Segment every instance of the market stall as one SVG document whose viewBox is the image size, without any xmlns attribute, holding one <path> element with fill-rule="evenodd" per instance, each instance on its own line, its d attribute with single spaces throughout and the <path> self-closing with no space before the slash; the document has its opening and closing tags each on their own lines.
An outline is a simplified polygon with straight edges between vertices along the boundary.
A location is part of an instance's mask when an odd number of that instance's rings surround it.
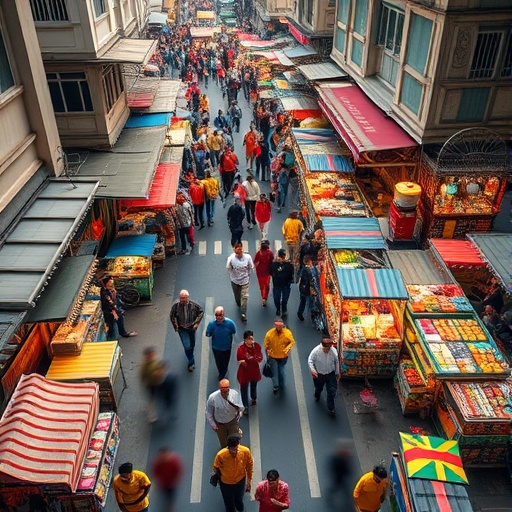
<svg viewBox="0 0 512 512">
<path fill-rule="evenodd" d="M 396 453 L 392 455 L 389 478 L 392 486 L 392 491 L 390 500 L 392 512 L 446 512 L 457 511 L 472 512 L 472 507 L 465 487 L 468 483 L 463 467 L 458 448 L 457 441 L 449 441 L 437 437 L 406 434 L 400 432 L 401 444 L 400 454 Z"/>
<path fill-rule="evenodd" d="M 495 133 L 483 128 L 472 128 L 455 133 L 442 147 L 425 145 L 417 172 L 417 181 L 421 185 L 423 192 L 419 207 L 423 221 L 422 238 L 450 238 L 463 239 L 468 232 L 485 232 L 490 230 L 492 221 L 498 211 L 505 190 L 508 171 L 508 154 L 505 142 Z"/>
<path fill-rule="evenodd" d="M 210 26 L 214 24 L 216 15 L 215 16 L 215 11 L 203 10 L 197 10 L 196 13 L 196 20 L 198 25 L 201 26 Z"/>
<path fill-rule="evenodd" d="M 156 234 L 145 234 L 143 235 L 125 236 L 116 238 L 112 243 L 109 250 L 104 259 L 104 270 L 110 275 L 114 277 L 116 289 L 120 291 L 129 287 L 135 290 L 139 293 L 142 300 L 152 300 L 154 281 L 152 259 L 154 249 L 157 238 Z"/>
<path fill-rule="evenodd" d="M 54 357 L 46 374 L 46 378 L 54 381 L 65 382 L 84 382 L 93 381 L 99 384 L 100 407 L 104 410 L 117 410 L 117 401 L 114 392 L 114 386 L 119 372 L 122 368 L 121 361 L 122 354 L 118 341 L 106 341 L 99 343 L 85 343 L 80 354 L 75 356 L 58 356 Z"/>
<path fill-rule="evenodd" d="M 11 512 L 23 512 L 27 510 L 60 510 L 64 512 L 100 512 L 105 504 L 107 493 L 112 477 L 116 452 L 119 440 L 117 415 L 111 412 L 98 415 L 99 400 L 97 383 L 70 384 L 54 382 L 36 374 L 22 376 L 10 401 L 0 421 L 0 496 L 2 503 Z"/>
</svg>

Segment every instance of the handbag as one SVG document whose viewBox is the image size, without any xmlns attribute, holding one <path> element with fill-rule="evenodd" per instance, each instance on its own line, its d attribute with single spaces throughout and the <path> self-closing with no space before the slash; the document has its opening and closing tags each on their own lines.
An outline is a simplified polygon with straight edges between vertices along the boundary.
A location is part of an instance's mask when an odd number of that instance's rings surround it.
<svg viewBox="0 0 512 512">
<path fill-rule="evenodd" d="M 262 372 L 263 376 L 268 377 L 266 378 L 271 378 L 273 377 L 273 373 L 272 368 L 268 361 L 266 361 L 263 367 Z"/>
<path fill-rule="evenodd" d="M 220 480 L 220 471 L 217 469 L 212 469 L 212 471 L 210 477 L 210 484 L 216 488 Z"/>
</svg>

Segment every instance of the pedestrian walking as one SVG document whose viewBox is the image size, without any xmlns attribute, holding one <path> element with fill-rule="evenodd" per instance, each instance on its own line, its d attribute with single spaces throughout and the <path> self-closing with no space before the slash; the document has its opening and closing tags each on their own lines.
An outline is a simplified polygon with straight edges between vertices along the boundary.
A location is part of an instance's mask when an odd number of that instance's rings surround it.
<svg viewBox="0 0 512 512">
<path fill-rule="evenodd" d="M 213 177 L 210 171 L 206 171 L 206 176 L 202 183 L 203 183 L 205 194 L 205 200 L 207 221 L 208 227 L 212 226 L 214 223 L 215 206 L 217 197 L 218 197 L 220 188 L 217 178 Z"/>
<path fill-rule="evenodd" d="M 119 509 L 123 512 L 149 512 L 149 493 L 151 486 L 151 482 L 147 475 L 141 471 L 137 470 L 133 470 L 133 465 L 128 462 L 119 465 L 119 474 L 114 477 L 113 486 L 115 496 Z"/>
<path fill-rule="evenodd" d="M 280 389 L 283 390 L 285 383 L 285 366 L 288 360 L 289 353 L 295 342 L 292 332 L 284 326 L 283 321 L 278 318 L 274 323 L 274 327 L 267 332 L 264 339 L 264 347 L 267 357 L 268 362 L 272 369 L 273 394 L 277 394 Z"/>
<path fill-rule="evenodd" d="M 254 269 L 254 264 L 252 258 L 249 254 L 243 252 L 243 245 L 239 242 L 233 246 L 234 252 L 228 257 L 226 267 L 231 281 L 231 285 L 236 303 L 240 311 L 242 321 L 247 323 L 247 307 L 249 296 L 249 286 L 251 274 Z"/>
<path fill-rule="evenodd" d="M 232 150 L 231 143 L 230 145 L 227 141 L 225 147 L 219 158 L 219 170 L 221 174 L 224 196 L 224 200 L 226 200 L 231 192 L 233 185 L 235 174 L 238 164 L 238 158 Z M 229 128 L 225 127 L 224 131 L 229 135 Z"/>
<path fill-rule="evenodd" d="M 243 343 L 238 346 L 237 353 L 237 360 L 239 364 L 237 375 L 237 379 L 240 385 L 240 390 L 242 401 L 244 408 L 243 414 L 248 415 L 249 402 L 248 397 L 250 390 L 251 405 L 256 405 L 257 401 L 257 384 L 261 379 L 260 363 L 262 362 L 263 358 L 261 345 L 254 341 L 254 332 L 249 330 L 244 332 L 243 337 Z"/>
<path fill-rule="evenodd" d="M 204 316 L 204 312 L 201 306 L 196 302 L 190 300 L 188 291 L 184 289 L 180 291 L 179 298 L 172 304 L 170 312 L 170 319 L 174 329 L 178 334 L 182 343 L 187 359 L 188 369 L 191 373 L 195 368 L 195 363 L 194 352 L 196 340 L 196 331 Z"/>
<path fill-rule="evenodd" d="M 386 497 L 386 491 L 388 483 L 387 476 L 387 470 L 381 465 L 376 465 L 371 472 L 366 473 L 360 478 L 355 487 L 353 493 L 354 502 L 358 512 L 378 512 Z"/>
<path fill-rule="evenodd" d="M 259 185 L 254 178 L 250 175 L 248 175 L 246 180 L 242 183 L 242 187 L 243 187 L 246 193 L 245 202 L 245 210 L 248 227 L 250 231 L 257 222 L 255 218 L 255 209 L 256 203 L 260 196 L 260 189 Z"/>
<path fill-rule="evenodd" d="M 245 509 L 243 501 L 245 493 L 249 493 L 251 489 L 251 485 L 253 474 L 253 458 L 249 448 L 240 445 L 240 437 L 233 435 L 227 439 L 227 447 L 220 450 L 216 455 L 213 464 L 213 470 L 217 472 L 220 476 L 219 484 L 225 507 L 226 512 L 244 512 Z"/>
<path fill-rule="evenodd" d="M 298 211 L 295 210 L 290 212 L 288 217 L 284 222 L 282 228 L 282 232 L 287 246 L 288 256 L 289 259 L 293 265 L 295 273 L 298 273 L 299 263 L 299 251 L 302 233 L 304 230 L 304 226 L 302 222 L 298 217 Z"/>
<path fill-rule="evenodd" d="M 300 295 L 300 300 L 297 315 L 300 321 L 304 321 L 304 312 L 307 304 L 309 308 L 312 323 L 315 321 L 316 310 L 311 303 L 311 299 L 317 296 L 318 278 L 318 270 L 314 267 L 312 259 L 307 253 L 303 260 L 304 265 L 298 275 L 298 287 Z"/>
<path fill-rule="evenodd" d="M 241 238 L 244 230 L 243 225 L 243 220 L 245 216 L 244 210 L 241 205 L 242 200 L 240 196 L 235 196 L 233 203 L 228 210 L 227 214 L 227 218 L 228 226 L 230 230 L 231 234 L 231 246 L 233 247 L 237 244 L 241 244 Z"/>
<path fill-rule="evenodd" d="M 257 223 L 260 230 L 262 239 L 266 239 L 267 235 L 267 231 L 268 225 L 271 219 L 272 205 L 266 193 L 260 193 L 259 198 L 255 205 L 255 213 L 254 215 Z"/>
<path fill-rule="evenodd" d="M 191 252 L 193 249 L 195 244 L 194 233 L 194 218 L 192 206 L 187 200 L 183 193 L 178 193 L 176 200 L 176 224 L 179 230 L 181 249 L 180 254 L 185 254 L 187 251 L 187 240 L 190 245 Z"/>
<path fill-rule="evenodd" d="M 165 509 L 161 512 L 175 512 L 175 504 L 176 492 L 184 473 L 184 466 L 181 457 L 167 446 L 160 448 L 152 463 L 152 474 L 157 487 L 164 497 Z"/>
<path fill-rule="evenodd" d="M 205 335 L 211 338 L 212 351 L 218 372 L 218 381 L 222 380 L 227 373 L 231 354 L 231 350 L 234 334 L 236 334 L 236 327 L 235 323 L 224 315 L 224 307 L 217 306 L 214 313 L 215 319 L 209 322 L 206 329 Z"/>
<path fill-rule="evenodd" d="M 262 301 L 262 307 L 266 307 L 270 289 L 271 271 L 272 264 L 274 259 L 274 255 L 270 249 L 270 243 L 267 239 L 261 241 L 260 249 L 256 253 L 253 259 L 261 295 Z"/>
<path fill-rule="evenodd" d="M 220 155 L 222 150 L 224 146 L 224 139 L 217 129 L 212 132 L 214 133 L 210 133 L 207 138 L 207 144 L 210 154 L 210 158 L 212 166 L 216 169 L 219 165 Z"/>
<path fill-rule="evenodd" d="M 258 141 L 258 145 L 255 150 L 256 160 L 256 170 L 255 175 L 256 179 L 260 178 L 263 183 L 267 180 L 267 171 L 269 164 L 269 147 L 267 143 L 261 135 Z"/>
<path fill-rule="evenodd" d="M 105 276 L 102 281 L 102 286 L 100 292 L 101 306 L 107 328 L 107 340 L 116 340 L 120 334 L 120 336 L 128 338 L 137 336 L 137 332 L 133 331 L 126 331 L 124 323 L 124 311 L 122 308 L 123 304 L 119 297 L 115 288 L 114 279 L 112 276 Z"/>
<path fill-rule="evenodd" d="M 149 394 L 148 409 L 148 418 L 151 423 L 158 421 L 157 404 L 158 397 L 162 398 L 167 410 L 171 410 L 176 396 L 176 378 L 170 372 L 167 363 L 159 358 L 155 347 L 147 347 L 143 352 L 143 358 L 140 369 L 140 377 L 141 381 L 146 388 Z"/>
<path fill-rule="evenodd" d="M 238 133 L 240 130 L 240 121 L 242 118 L 242 111 L 235 98 L 234 100 L 231 101 L 231 105 L 228 110 L 228 115 L 230 119 L 232 129 Z"/>
<path fill-rule="evenodd" d="M 287 311 L 287 307 L 290 294 L 294 271 L 293 266 L 290 262 L 286 260 L 286 251 L 281 248 L 278 251 L 276 260 L 272 262 L 270 271 L 272 279 L 274 304 L 276 308 L 276 316 L 281 316 L 286 317 L 288 313 Z"/>
<path fill-rule="evenodd" d="M 281 512 L 289 508 L 290 504 L 289 492 L 289 488 L 288 484 L 280 479 L 280 475 L 276 469 L 272 469 L 267 472 L 266 479 L 262 481 L 257 485 L 255 493 L 255 500 L 259 502 L 259 512 Z"/>
<path fill-rule="evenodd" d="M 326 497 L 331 511 L 348 511 L 353 510 L 352 483 L 351 484 L 354 462 L 354 454 L 355 452 L 353 440 L 349 439 L 340 438 L 335 441 L 334 452 L 327 458 L 327 473 L 330 477 L 330 481 Z"/>
<path fill-rule="evenodd" d="M 313 378 L 314 390 L 314 397 L 316 402 L 319 402 L 324 386 L 326 387 L 327 397 L 327 409 L 331 417 L 336 417 L 335 400 L 340 374 L 339 362 L 337 349 L 334 346 L 334 342 L 329 338 L 324 337 L 321 341 L 310 353 L 308 360 L 308 364 L 310 372 Z"/>
<path fill-rule="evenodd" d="M 217 435 L 220 443 L 221 448 L 227 447 L 228 436 L 235 435 L 240 436 L 239 420 L 244 408 L 239 393 L 235 390 L 230 388 L 230 383 L 228 379 L 222 379 L 219 383 L 219 390 L 210 394 L 207 400 L 205 414 L 208 422 Z"/>
<path fill-rule="evenodd" d="M 248 131 L 245 135 L 243 140 L 243 144 L 245 148 L 246 163 L 248 164 L 251 171 L 253 170 L 253 166 L 255 155 L 255 149 L 257 145 L 257 138 L 252 122 Z"/>
<path fill-rule="evenodd" d="M 194 213 L 194 225 L 199 226 L 199 230 L 201 230 L 205 227 L 204 216 L 205 197 L 204 186 L 200 180 L 195 179 L 190 183 L 189 190 L 189 194 L 193 205 Z"/>
</svg>

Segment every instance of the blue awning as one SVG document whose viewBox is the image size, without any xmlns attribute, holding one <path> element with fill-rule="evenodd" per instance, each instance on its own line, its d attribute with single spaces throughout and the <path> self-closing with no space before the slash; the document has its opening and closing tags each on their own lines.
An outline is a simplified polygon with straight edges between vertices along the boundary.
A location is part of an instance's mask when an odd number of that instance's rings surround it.
<svg viewBox="0 0 512 512">
<path fill-rule="evenodd" d="M 381 249 L 385 250 L 387 246 L 379 225 L 378 219 L 373 217 L 367 218 L 343 217 L 321 217 L 322 222 L 325 233 L 326 244 L 328 249 L 343 249 L 362 250 Z"/>
<path fill-rule="evenodd" d="M 114 239 L 105 258 L 109 259 L 124 256 L 133 256 L 150 257 L 152 256 L 157 238 L 157 234 L 146 234 L 144 235 L 124 236 Z"/>
<path fill-rule="evenodd" d="M 169 113 L 153 113 L 149 114 L 131 114 L 126 123 L 124 128 L 142 128 L 149 127 L 166 126 L 170 126 L 171 114 Z"/>
<path fill-rule="evenodd" d="M 339 286 L 341 296 L 346 299 L 370 299 L 375 298 L 408 300 L 408 295 L 400 271 L 396 269 L 346 269 L 337 267 L 336 270 Z"/>
<path fill-rule="evenodd" d="M 338 137 L 335 131 L 331 129 L 327 128 L 293 128 L 292 131 L 299 146 L 303 144 L 316 144 L 320 142 L 338 142 Z"/>
<path fill-rule="evenodd" d="M 312 172 L 319 171 L 351 172 L 354 172 L 354 168 L 350 159 L 350 158 L 340 155 L 331 154 L 315 155 L 305 154 L 303 157 L 306 164 L 307 170 Z"/>
</svg>

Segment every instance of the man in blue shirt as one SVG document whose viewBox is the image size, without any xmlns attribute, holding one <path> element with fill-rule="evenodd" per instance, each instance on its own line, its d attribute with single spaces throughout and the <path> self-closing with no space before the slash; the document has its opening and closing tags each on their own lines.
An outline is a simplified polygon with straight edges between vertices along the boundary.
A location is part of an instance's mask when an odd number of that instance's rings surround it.
<svg viewBox="0 0 512 512">
<path fill-rule="evenodd" d="M 219 373 L 218 378 L 219 381 L 225 378 L 230 360 L 233 337 L 236 332 L 236 325 L 232 320 L 224 316 L 224 308 L 220 306 L 215 309 L 215 320 L 210 321 L 206 330 L 206 336 L 211 338 L 211 343 L 215 361 Z"/>
</svg>

